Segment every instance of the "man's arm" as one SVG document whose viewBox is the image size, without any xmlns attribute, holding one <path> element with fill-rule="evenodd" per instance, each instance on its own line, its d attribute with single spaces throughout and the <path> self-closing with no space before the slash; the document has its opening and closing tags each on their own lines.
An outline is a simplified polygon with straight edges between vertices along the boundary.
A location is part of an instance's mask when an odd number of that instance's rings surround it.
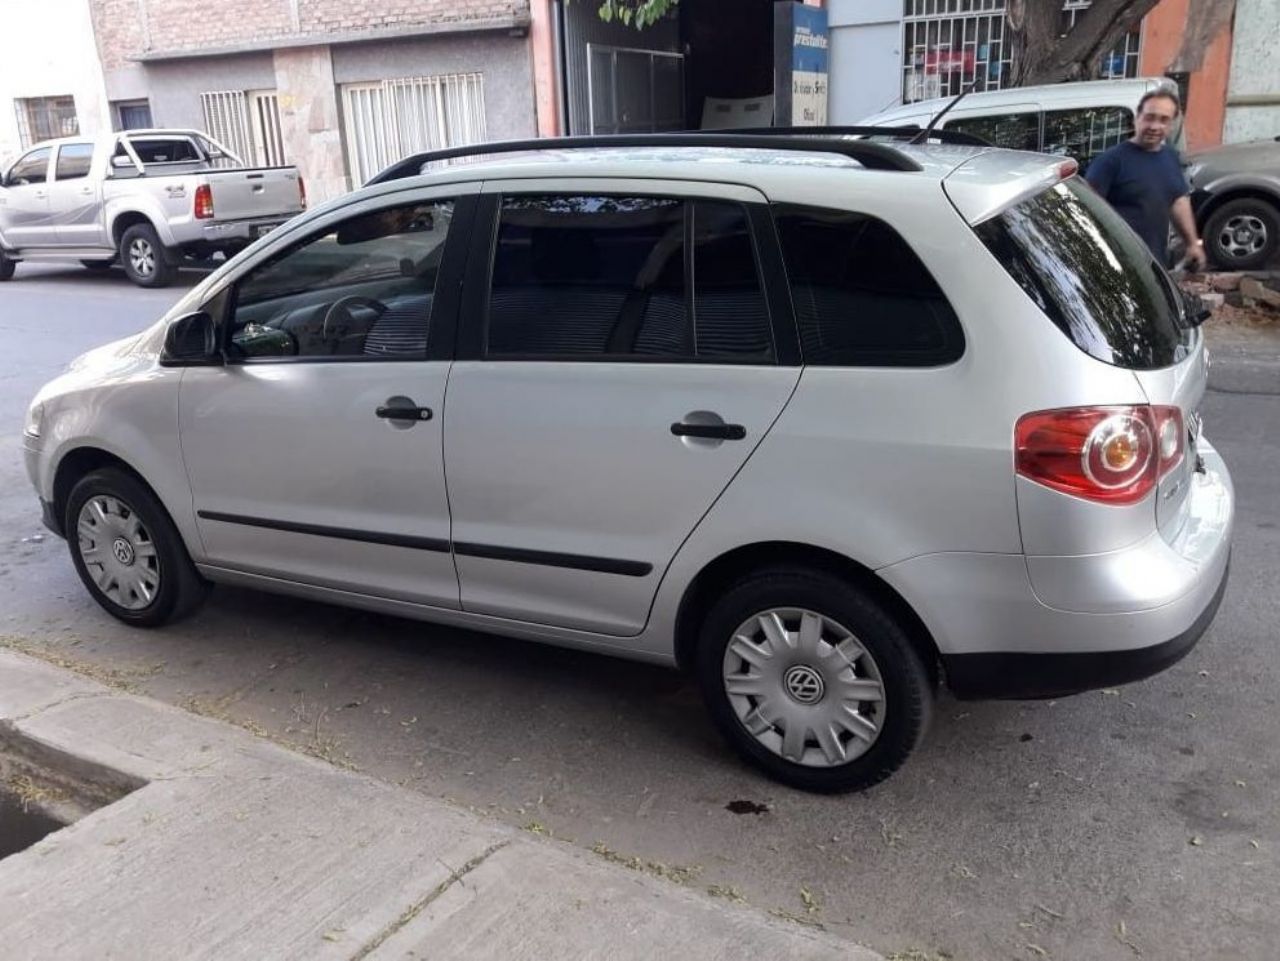
<svg viewBox="0 0 1280 961">
<path fill-rule="evenodd" d="M 1189 196 L 1184 194 L 1176 199 L 1171 208 L 1171 218 L 1186 246 L 1185 260 L 1196 271 L 1204 270 L 1207 260 L 1204 245 L 1198 234 Z"/>
</svg>

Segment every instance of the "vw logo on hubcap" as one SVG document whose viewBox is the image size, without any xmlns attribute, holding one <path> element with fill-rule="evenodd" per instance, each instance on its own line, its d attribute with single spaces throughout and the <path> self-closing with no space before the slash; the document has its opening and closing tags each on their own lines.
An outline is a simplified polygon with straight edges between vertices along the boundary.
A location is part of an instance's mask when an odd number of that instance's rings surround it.
<svg viewBox="0 0 1280 961">
<path fill-rule="evenodd" d="M 788 693 L 793 699 L 802 704 L 814 704 L 821 700 L 824 694 L 825 688 L 821 675 L 814 669 L 805 665 L 798 665 L 788 670 L 783 679 Z"/>
<path fill-rule="evenodd" d="M 127 540 L 123 538 L 116 538 L 112 546 L 112 551 L 117 561 L 123 565 L 128 566 L 134 562 L 135 554 L 134 550 Z"/>
</svg>

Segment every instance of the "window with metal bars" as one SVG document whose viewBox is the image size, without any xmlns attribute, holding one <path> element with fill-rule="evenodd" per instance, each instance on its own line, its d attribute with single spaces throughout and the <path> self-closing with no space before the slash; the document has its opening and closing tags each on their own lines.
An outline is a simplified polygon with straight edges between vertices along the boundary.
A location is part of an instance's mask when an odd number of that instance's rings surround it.
<svg viewBox="0 0 1280 961">
<path fill-rule="evenodd" d="M 45 140 L 78 135 L 80 131 L 73 96 L 61 96 L 14 99 L 15 111 L 21 146 L 25 149 L 31 145 Z"/>
<path fill-rule="evenodd" d="M 1006 0 L 904 0 L 903 39 L 903 103 L 956 95 L 973 83 L 976 91 L 1003 89 L 1011 84 L 1012 50 L 1006 27 Z M 1140 71 L 1141 27 L 1127 34 L 1116 47 L 1102 58 L 1098 73 L 1104 77 L 1136 77 Z M 1089 8 L 1091 0 L 1063 0 L 1062 31 L 1073 28 L 1080 14 Z"/>
<path fill-rule="evenodd" d="M 257 166 L 278 166 L 288 163 L 281 130 L 278 99 L 275 91 L 215 91 L 200 94 L 206 131 L 215 139 L 227 146 L 247 163 Z M 230 166 L 235 162 L 223 157 L 214 161 L 215 165 Z"/>
<path fill-rule="evenodd" d="M 483 80 L 481 73 L 382 80 L 378 82 L 349 84 L 342 87 L 348 167 L 353 183 L 361 184 L 392 163 L 414 153 L 481 142 L 486 138 Z"/>
</svg>

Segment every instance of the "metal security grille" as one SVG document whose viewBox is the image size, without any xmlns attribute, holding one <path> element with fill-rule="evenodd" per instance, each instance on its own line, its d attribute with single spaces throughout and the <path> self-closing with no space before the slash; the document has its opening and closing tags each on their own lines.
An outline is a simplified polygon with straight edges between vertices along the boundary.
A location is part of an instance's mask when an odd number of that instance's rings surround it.
<svg viewBox="0 0 1280 961">
<path fill-rule="evenodd" d="M 79 126 L 73 97 L 69 96 L 18 99 L 14 100 L 16 119 L 21 145 L 24 149 L 34 143 L 50 139 L 79 135 Z"/>
<path fill-rule="evenodd" d="M 1004 0 L 904 0 L 903 43 L 904 68 L 903 101 L 907 102 L 956 95 L 976 80 L 976 90 L 996 90 L 1008 85 L 1011 67 L 1011 50 L 1006 37 Z"/>
<path fill-rule="evenodd" d="M 591 134 L 647 133 L 681 129 L 684 124 L 683 54 L 587 43 L 589 130 Z"/>
<path fill-rule="evenodd" d="M 350 175 L 354 183 L 363 183 L 390 164 L 414 153 L 481 142 L 486 136 L 482 73 L 471 73 L 428 77 L 390 79 L 376 83 L 343 85 L 343 100 Z"/>
<path fill-rule="evenodd" d="M 287 163 L 280 124 L 278 98 L 274 91 L 218 91 L 201 93 L 201 103 L 207 132 L 215 139 L 223 143 L 246 162 L 258 166 L 281 165 Z M 226 166 L 232 161 L 216 161 Z"/>
<path fill-rule="evenodd" d="M 956 95 L 976 81 L 975 91 L 996 90 L 1011 85 L 1012 51 L 1005 25 L 1006 0 L 904 0 L 903 39 L 903 102 Z M 1141 28 L 1128 34 L 1114 50 L 1102 59 L 1098 72 L 1105 77 L 1137 77 L 1140 68 Z M 1080 13 L 1088 9 L 1092 0 L 1063 0 L 1063 31 L 1071 29 Z"/>
</svg>

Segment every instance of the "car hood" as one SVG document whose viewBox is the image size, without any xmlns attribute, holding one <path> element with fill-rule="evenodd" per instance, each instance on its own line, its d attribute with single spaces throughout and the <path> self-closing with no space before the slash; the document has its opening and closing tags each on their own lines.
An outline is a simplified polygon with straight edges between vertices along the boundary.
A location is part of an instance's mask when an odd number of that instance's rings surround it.
<svg viewBox="0 0 1280 961">
<path fill-rule="evenodd" d="M 1186 156 L 1186 164 L 1195 169 L 1196 179 L 1202 179 L 1206 174 L 1214 176 L 1242 173 L 1267 174 L 1280 177 L 1280 141 L 1273 139 L 1236 144 L 1191 153 Z"/>
</svg>

